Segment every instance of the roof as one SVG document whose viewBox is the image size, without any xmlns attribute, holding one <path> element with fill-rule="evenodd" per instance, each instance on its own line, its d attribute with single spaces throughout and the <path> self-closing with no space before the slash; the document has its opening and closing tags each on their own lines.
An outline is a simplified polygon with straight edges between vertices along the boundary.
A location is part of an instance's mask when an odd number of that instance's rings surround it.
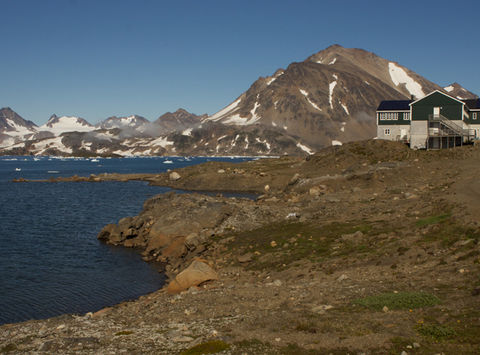
<svg viewBox="0 0 480 355">
<path fill-rule="evenodd" d="M 444 92 L 439 90 L 434 90 L 425 96 L 410 103 L 410 105 L 416 104 L 418 102 L 423 100 L 432 95 L 436 93 L 438 93 L 445 96 L 462 104 L 463 106 L 465 103 L 463 101 Z"/>
<path fill-rule="evenodd" d="M 411 100 L 387 100 L 381 102 L 377 109 L 377 111 L 406 111 L 410 110 L 409 104 L 413 101 Z"/>
<path fill-rule="evenodd" d="M 470 110 L 475 109 L 480 109 L 480 99 L 478 98 L 476 99 L 472 99 L 462 100 Z"/>
</svg>

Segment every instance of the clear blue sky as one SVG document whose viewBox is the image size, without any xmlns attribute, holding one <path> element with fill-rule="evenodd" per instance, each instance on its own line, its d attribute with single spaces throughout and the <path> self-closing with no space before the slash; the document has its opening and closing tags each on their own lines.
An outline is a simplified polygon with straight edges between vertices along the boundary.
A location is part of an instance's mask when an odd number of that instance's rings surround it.
<svg viewBox="0 0 480 355">
<path fill-rule="evenodd" d="M 124 0 L 0 0 L 0 107 L 9 106 L 23 117 L 39 124 L 45 123 L 51 114 L 80 116 L 94 123 L 113 115 L 139 114 L 153 121 L 164 113 L 181 107 L 197 114 L 212 114 L 228 104 L 244 91 L 260 76 L 267 76 L 295 61 L 300 61 L 332 44 L 366 49 L 388 59 L 396 61 L 432 81 L 444 86 L 455 81 L 480 95 L 480 49 L 478 42 L 480 31 L 480 0 L 457 1 L 443 0 L 429 1 L 353 1 L 259 0 L 255 1 L 203 0 L 182 1 Z"/>
</svg>

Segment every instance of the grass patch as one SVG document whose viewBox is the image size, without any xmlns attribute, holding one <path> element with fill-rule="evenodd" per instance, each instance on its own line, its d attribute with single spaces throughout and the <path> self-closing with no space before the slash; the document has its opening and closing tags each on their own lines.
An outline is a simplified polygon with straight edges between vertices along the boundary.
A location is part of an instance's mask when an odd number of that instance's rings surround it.
<svg viewBox="0 0 480 355">
<path fill-rule="evenodd" d="M 121 331 L 116 333 L 115 332 L 115 336 L 121 336 L 130 335 L 134 333 L 133 331 Z"/>
<path fill-rule="evenodd" d="M 353 301 L 353 303 L 364 307 L 378 311 L 382 310 L 384 306 L 391 310 L 399 310 L 420 308 L 432 306 L 440 303 L 440 300 L 435 296 L 427 293 L 419 292 L 400 292 L 396 293 L 386 293 L 370 296 Z"/>
<path fill-rule="evenodd" d="M 309 333 L 313 334 L 317 333 L 317 329 L 316 324 L 315 324 L 312 322 L 306 322 L 308 323 L 303 322 L 302 323 L 298 323 L 296 327 L 295 328 L 296 331 Z"/>
<path fill-rule="evenodd" d="M 436 324 L 423 324 L 417 327 L 417 332 L 426 337 L 431 338 L 438 341 L 439 340 L 447 339 L 455 336 L 456 334 L 455 330 L 447 326 L 440 325 Z"/>
<path fill-rule="evenodd" d="M 448 213 L 439 215 L 435 216 L 432 216 L 421 219 L 419 219 L 416 223 L 416 227 L 420 227 L 437 224 L 441 223 L 447 220 L 451 217 L 451 213 Z"/>
<path fill-rule="evenodd" d="M 209 341 L 195 346 L 180 353 L 182 355 L 192 355 L 209 354 L 213 354 L 226 350 L 230 348 L 229 344 L 223 341 L 219 340 L 212 340 L 214 341 Z"/>
<path fill-rule="evenodd" d="M 299 260 L 305 259 L 314 262 L 322 261 L 324 258 L 341 255 L 348 255 L 352 253 L 366 253 L 371 252 L 370 246 L 366 244 L 357 245 L 353 243 L 343 242 L 340 248 L 335 249 L 337 254 L 332 256 L 332 245 L 339 241 L 342 234 L 350 234 L 360 231 L 364 234 L 372 235 L 378 233 L 373 225 L 363 222 L 331 223 L 321 225 L 305 223 L 284 221 L 286 222 L 265 226 L 259 229 L 226 235 L 221 239 L 233 237 L 226 245 L 229 251 L 239 254 L 250 252 L 255 254 L 253 261 L 248 264 L 247 268 L 254 269 L 277 268 L 287 265 L 293 264 Z"/>
</svg>

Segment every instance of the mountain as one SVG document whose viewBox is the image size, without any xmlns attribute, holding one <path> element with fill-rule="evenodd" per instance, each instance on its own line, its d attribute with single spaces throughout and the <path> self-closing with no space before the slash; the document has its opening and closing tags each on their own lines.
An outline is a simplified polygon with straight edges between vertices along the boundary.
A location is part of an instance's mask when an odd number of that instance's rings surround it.
<svg viewBox="0 0 480 355">
<path fill-rule="evenodd" d="M 125 117 L 118 117 L 114 116 L 110 117 L 96 125 L 97 128 L 105 129 L 109 129 L 118 128 L 123 129 L 128 128 L 141 130 L 144 126 L 150 123 L 147 119 L 141 116 L 135 115 Z"/>
<path fill-rule="evenodd" d="M 178 131 L 190 130 L 196 127 L 201 124 L 202 119 L 206 119 L 207 115 L 203 115 L 199 116 L 191 113 L 181 108 L 178 109 L 178 110 L 172 113 L 168 112 L 159 117 L 154 123 L 156 128 L 162 134 Z"/>
<path fill-rule="evenodd" d="M 206 119 L 212 121 L 238 126 L 261 125 L 281 127 L 289 134 L 302 137 L 305 143 L 315 149 L 343 142 L 371 138 L 375 136 L 375 110 L 381 100 L 406 99 L 412 96 L 419 98 L 432 91 L 441 87 L 397 63 L 382 58 L 370 52 L 360 49 L 344 48 L 338 45 L 334 45 L 309 57 L 302 62 L 290 64 L 286 69 L 278 69 L 273 76 L 257 79 L 251 87 L 227 107 Z"/>
<path fill-rule="evenodd" d="M 54 114 L 50 117 L 47 123 L 39 127 L 39 131 L 47 131 L 52 133 L 53 135 L 58 136 L 66 132 L 72 132 L 76 131 L 81 132 L 85 132 L 94 131 L 95 127 L 82 118 L 77 117 L 73 116 L 63 116 L 59 117 Z"/>
<path fill-rule="evenodd" d="M 444 91 L 448 93 L 448 94 L 461 100 L 472 99 L 478 98 L 478 96 L 462 87 L 461 85 L 455 82 L 448 86 L 443 88 Z"/>
<path fill-rule="evenodd" d="M 24 140 L 29 138 L 37 132 L 37 126 L 33 122 L 24 119 L 9 107 L 4 108 L 0 109 L 0 147 L 7 146 L 13 144 L 18 141 Z"/>
<path fill-rule="evenodd" d="M 0 133 L 0 154 L 70 155 L 85 156 L 107 155 L 114 156 L 143 155 L 258 155 L 309 154 L 326 146 L 370 138 L 376 135 L 375 111 L 380 101 L 385 100 L 420 98 L 434 90 L 443 90 L 449 94 L 462 99 L 475 98 L 474 94 L 455 83 L 443 88 L 398 63 L 382 58 L 371 52 L 333 45 L 299 62 L 292 63 L 285 69 L 279 69 L 271 76 L 261 77 L 228 106 L 211 116 L 194 114 L 182 109 L 164 114 L 153 122 L 136 115 L 125 117 L 111 117 L 94 127 L 81 118 L 53 115 L 45 125 L 36 128 L 9 109 L 5 112 Z M 16 130 L 12 130 L 14 117 L 16 121 Z"/>
</svg>

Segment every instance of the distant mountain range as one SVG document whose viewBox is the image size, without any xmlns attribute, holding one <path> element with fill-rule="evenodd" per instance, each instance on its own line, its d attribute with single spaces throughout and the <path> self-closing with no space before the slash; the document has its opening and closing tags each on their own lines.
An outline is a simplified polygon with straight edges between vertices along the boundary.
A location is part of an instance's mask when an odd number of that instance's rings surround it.
<svg viewBox="0 0 480 355">
<path fill-rule="evenodd" d="M 274 155 L 311 153 L 323 147 L 350 141 L 372 138 L 375 134 L 375 110 L 381 100 L 419 98 L 434 90 L 442 90 L 459 99 L 478 97 L 456 83 L 443 88 L 395 62 L 387 60 L 365 50 L 344 48 L 338 45 L 334 45 L 311 56 L 302 62 L 290 64 L 286 69 L 279 69 L 271 76 L 261 77 L 228 106 L 211 116 L 203 115 L 199 116 L 180 109 L 172 113 L 165 113 L 153 122 L 137 115 L 126 117 L 110 117 L 94 126 L 79 117 L 52 115 L 46 124 L 39 126 L 22 118 L 8 107 L 0 110 L 0 154 L 23 155 L 125 156 L 130 155 Z"/>
</svg>

